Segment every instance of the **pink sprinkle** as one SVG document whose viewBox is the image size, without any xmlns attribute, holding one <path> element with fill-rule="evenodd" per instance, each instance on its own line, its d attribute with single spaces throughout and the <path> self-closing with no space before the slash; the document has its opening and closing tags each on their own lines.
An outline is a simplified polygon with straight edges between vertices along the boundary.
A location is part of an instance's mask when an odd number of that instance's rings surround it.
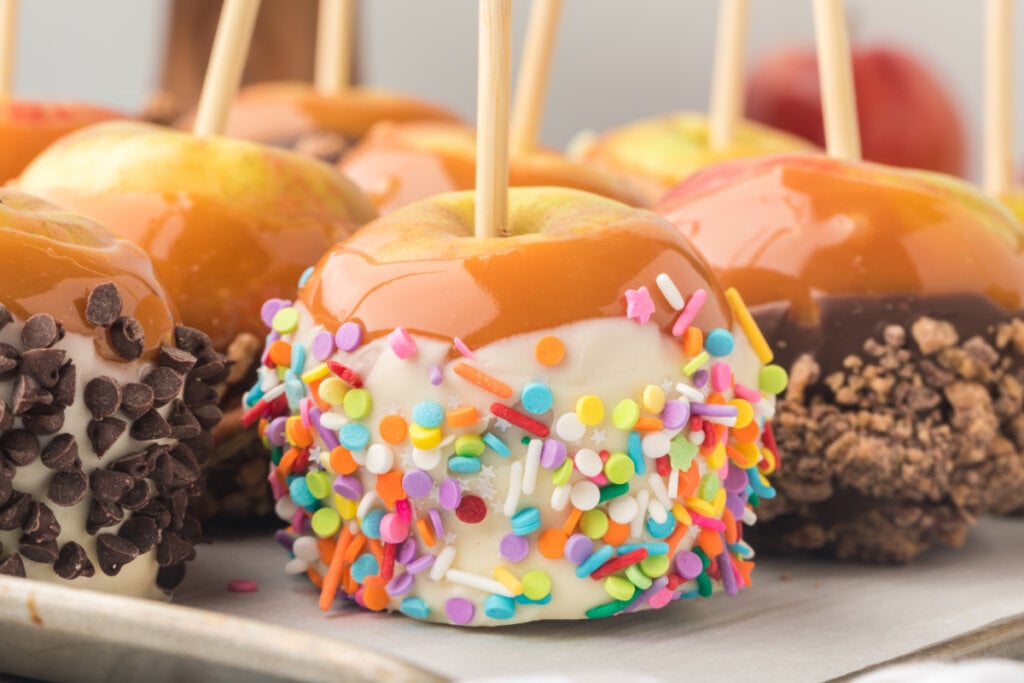
<svg viewBox="0 0 1024 683">
<path fill-rule="evenodd" d="M 300 412 L 301 422 L 304 427 L 308 429 L 312 427 L 312 421 L 310 417 L 310 409 L 312 405 L 312 399 L 308 397 L 304 397 L 300 402 Z"/>
<path fill-rule="evenodd" d="M 459 337 L 454 337 L 454 345 L 459 352 L 465 357 L 470 359 L 474 359 L 475 357 L 473 353 L 469 348 Z"/>
<path fill-rule="evenodd" d="M 287 487 L 283 484 L 278 476 L 276 466 L 272 466 L 267 479 L 272 490 L 272 494 L 275 500 L 279 500 L 280 499 L 289 493 Z"/>
<path fill-rule="evenodd" d="M 717 392 L 724 392 L 728 390 L 732 377 L 731 368 L 725 363 L 718 362 L 712 365 L 710 376 L 713 390 Z"/>
<path fill-rule="evenodd" d="M 655 609 L 659 609 L 665 606 L 672 601 L 673 593 L 669 588 L 664 588 L 651 596 L 648 600 L 648 604 Z"/>
<path fill-rule="evenodd" d="M 690 510 L 689 513 L 694 523 L 701 528 L 718 532 L 725 531 L 725 524 L 721 520 L 703 516 Z"/>
<path fill-rule="evenodd" d="M 403 542 L 408 538 L 409 532 L 409 525 L 401 520 L 399 513 L 389 513 L 384 515 L 380 521 L 380 533 L 381 539 L 386 543 L 395 544 Z"/>
<path fill-rule="evenodd" d="M 682 337 L 688 327 L 691 325 L 707 298 L 707 292 L 703 289 L 698 289 L 692 295 L 681 312 L 673 326 L 672 331 L 673 336 Z"/>
<path fill-rule="evenodd" d="M 299 506 L 295 511 L 292 517 L 291 522 L 292 527 L 298 532 L 299 530 L 303 529 L 306 516 L 306 511 Z"/>
<path fill-rule="evenodd" d="M 406 524 L 411 524 L 412 520 L 412 507 L 408 499 L 402 498 L 404 499 L 397 500 L 395 504 L 397 514 L 402 521 Z"/>
<path fill-rule="evenodd" d="M 589 480 L 599 486 L 603 486 L 609 483 L 606 475 L 603 472 L 593 477 L 589 477 Z"/>
<path fill-rule="evenodd" d="M 227 587 L 230 592 L 243 593 L 250 593 L 258 591 L 258 582 L 254 580 L 241 579 L 237 579 L 228 582 Z"/>
<path fill-rule="evenodd" d="M 390 347 L 397 356 L 402 359 L 406 359 L 416 353 L 417 349 L 415 342 L 409 333 L 403 327 L 398 327 L 389 334 L 388 339 Z"/>
<path fill-rule="evenodd" d="M 436 365 L 432 365 L 428 372 L 429 381 L 433 386 L 437 386 L 441 384 L 443 378 L 441 368 Z"/>
<path fill-rule="evenodd" d="M 762 397 L 760 392 L 752 389 L 742 384 L 736 383 L 733 388 L 734 394 L 738 397 L 751 403 L 755 403 L 760 401 Z"/>
<path fill-rule="evenodd" d="M 625 294 L 627 301 L 627 317 L 641 324 L 645 324 L 649 321 L 650 317 L 655 311 L 655 307 L 652 299 L 646 287 L 643 286 L 635 290 L 627 290 Z"/>
</svg>

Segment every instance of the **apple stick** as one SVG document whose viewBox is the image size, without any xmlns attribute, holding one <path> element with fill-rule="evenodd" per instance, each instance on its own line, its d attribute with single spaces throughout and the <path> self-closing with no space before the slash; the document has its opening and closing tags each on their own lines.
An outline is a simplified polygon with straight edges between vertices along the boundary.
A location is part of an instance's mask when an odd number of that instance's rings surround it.
<svg viewBox="0 0 1024 683">
<path fill-rule="evenodd" d="M 15 32 L 18 4 L 18 0 L 0 0 L 0 100 L 9 98 L 12 92 L 13 75 L 15 56 Z"/>
<path fill-rule="evenodd" d="M 475 235 L 480 239 L 507 234 L 508 216 L 509 101 L 511 50 L 511 0 L 479 0 L 479 37 L 477 110 Z"/>
<path fill-rule="evenodd" d="M 985 13 L 984 58 L 984 150 L 983 187 L 989 195 L 998 196 L 1010 191 L 1012 184 L 1012 76 L 1011 72 L 1012 46 L 1012 13 L 1010 0 L 987 0 Z"/>
<path fill-rule="evenodd" d="M 709 113 L 709 141 L 712 149 L 723 149 L 732 143 L 737 122 L 741 119 L 744 102 L 745 47 L 748 22 L 748 0 L 720 0 L 715 55 L 712 77 Z"/>
<path fill-rule="evenodd" d="M 241 81 L 260 4 L 260 0 L 225 0 L 214 41 L 194 124 L 193 133 L 198 136 L 219 135 L 225 127 L 230 106 L 236 95 Z"/>
<path fill-rule="evenodd" d="M 352 43 L 355 9 L 355 0 L 320 0 L 319 9 L 314 80 L 316 90 L 321 94 L 327 95 L 339 93 L 351 86 Z"/>
<path fill-rule="evenodd" d="M 564 0 L 533 0 L 513 102 L 511 145 L 512 152 L 516 154 L 524 153 L 538 145 L 540 127 L 549 83 L 555 41 Z"/>
<path fill-rule="evenodd" d="M 814 18 L 827 152 L 829 156 L 848 161 L 859 161 L 861 157 L 860 139 L 846 19 L 842 0 L 814 0 Z"/>
</svg>

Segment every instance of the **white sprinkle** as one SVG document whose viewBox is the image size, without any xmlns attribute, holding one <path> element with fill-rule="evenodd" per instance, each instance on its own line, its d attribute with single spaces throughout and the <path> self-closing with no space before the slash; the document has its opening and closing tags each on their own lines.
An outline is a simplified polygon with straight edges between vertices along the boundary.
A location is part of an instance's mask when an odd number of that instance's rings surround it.
<svg viewBox="0 0 1024 683">
<path fill-rule="evenodd" d="M 762 399 L 756 404 L 755 409 L 760 416 L 769 421 L 774 417 L 776 409 L 776 402 L 775 397 L 767 397 Z"/>
<path fill-rule="evenodd" d="M 569 504 L 572 487 L 568 485 L 564 485 L 555 488 L 552 494 L 551 501 L 551 506 L 554 511 L 562 511 Z"/>
<path fill-rule="evenodd" d="M 578 442 L 585 436 L 586 428 L 575 413 L 566 413 L 558 418 L 555 427 L 556 432 L 561 439 L 572 442 Z"/>
<path fill-rule="evenodd" d="M 756 524 L 757 520 L 757 516 L 755 512 L 749 507 L 745 507 L 743 514 L 741 519 L 743 523 L 748 526 L 752 526 Z"/>
<path fill-rule="evenodd" d="M 665 506 L 657 500 L 651 500 L 648 505 L 648 512 L 651 518 L 656 524 L 661 524 L 668 520 L 668 512 Z"/>
<path fill-rule="evenodd" d="M 543 443 L 542 439 L 531 439 L 527 448 L 523 472 L 522 493 L 529 495 L 533 494 L 535 489 L 540 463 L 540 459 Z"/>
<path fill-rule="evenodd" d="M 513 516 L 517 510 L 522 490 L 523 476 L 523 465 L 522 461 L 517 460 L 510 465 L 509 474 L 509 487 L 503 509 L 504 514 L 509 517 Z"/>
<path fill-rule="evenodd" d="M 446 575 L 452 564 L 455 558 L 456 552 L 455 546 L 447 545 L 438 555 L 436 560 L 430 569 L 429 578 L 434 581 L 439 581 Z"/>
<path fill-rule="evenodd" d="M 300 536 L 293 541 L 292 552 L 295 558 L 307 563 L 313 563 L 319 560 L 319 552 L 317 540 L 310 536 Z"/>
<path fill-rule="evenodd" d="M 323 428 L 333 431 L 338 431 L 349 422 L 348 418 L 343 414 L 332 412 L 324 412 L 321 416 L 320 423 Z"/>
<path fill-rule="evenodd" d="M 703 419 L 704 421 L 727 426 L 731 427 L 735 425 L 737 419 L 735 416 L 729 417 L 705 416 Z"/>
<path fill-rule="evenodd" d="M 375 474 L 384 474 L 390 471 L 394 464 L 394 455 L 390 448 L 382 444 L 371 444 L 366 455 L 366 467 L 369 472 Z"/>
<path fill-rule="evenodd" d="M 572 486 L 570 497 L 572 504 L 577 508 L 583 511 L 587 511 L 595 508 L 600 502 L 600 489 L 593 481 L 586 480 L 578 482 Z"/>
<path fill-rule="evenodd" d="M 289 495 L 285 495 L 275 503 L 275 513 L 281 520 L 290 522 L 298 508 Z"/>
<path fill-rule="evenodd" d="M 675 388 L 682 396 L 690 401 L 700 403 L 705 401 L 705 395 L 697 388 L 685 383 L 678 383 Z"/>
<path fill-rule="evenodd" d="M 434 469 L 440 464 L 442 455 L 440 448 L 424 449 L 413 448 L 412 453 L 412 460 L 416 467 L 422 470 L 429 471 Z"/>
<path fill-rule="evenodd" d="M 673 281 L 667 273 L 660 273 L 656 278 L 656 283 L 660 291 L 670 306 L 676 311 L 681 310 L 684 306 L 684 299 Z"/>
<path fill-rule="evenodd" d="M 366 493 L 365 493 L 357 508 L 357 518 L 362 520 L 366 516 L 376 503 L 380 500 L 376 492 L 372 490 Z"/>
<path fill-rule="evenodd" d="M 651 491 L 656 499 L 661 503 L 663 507 L 667 509 L 671 508 L 673 504 L 664 480 L 656 473 L 652 473 L 648 479 Z"/>
<path fill-rule="evenodd" d="M 650 499 L 649 491 L 645 488 L 640 490 L 637 495 L 637 513 L 631 524 L 630 534 L 632 538 L 642 538 L 644 531 L 644 525 L 647 507 Z"/>
<path fill-rule="evenodd" d="M 627 495 L 613 499 L 610 504 L 608 510 L 609 517 L 618 524 L 631 524 L 639 512 L 639 507 L 636 500 L 632 497 Z"/>
<path fill-rule="evenodd" d="M 366 458 L 367 454 L 365 450 L 351 450 L 350 453 L 353 460 L 359 465 L 364 467 L 366 464 Z"/>
<path fill-rule="evenodd" d="M 694 445 L 698 446 L 702 445 L 705 439 L 705 433 L 701 430 L 693 430 L 688 433 L 687 437 L 688 441 Z"/>
<path fill-rule="evenodd" d="M 511 598 L 515 597 L 511 591 L 499 581 L 468 572 L 455 569 L 449 569 L 443 577 L 447 580 L 468 587 L 478 589 L 484 592 L 496 594 Z"/>
<path fill-rule="evenodd" d="M 273 381 L 269 383 L 269 386 L 264 385 L 264 395 L 261 397 L 263 401 L 268 403 L 273 401 L 284 394 L 286 389 L 285 384 L 278 379 L 273 375 L 268 373 L 268 375 Z"/>
<path fill-rule="evenodd" d="M 293 558 L 285 564 L 284 570 L 287 575 L 296 575 L 305 573 L 309 568 L 309 564 L 301 559 Z"/>
<path fill-rule="evenodd" d="M 676 492 L 678 492 L 679 484 L 679 471 L 673 468 L 670 472 L 668 483 L 668 491 L 671 497 L 675 497 Z"/>
<path fill-rule="evenodd" d="M 668 454 L 671 447 L 671 442 L 669 436 L 663 432 L 659 431 L 650 433 L 644 437 L 641 442 L 641 448 L 644 455 L 649 458 L 656 459 Z"/>
<path fill-rule="evenodd" d="M 585 476 L 590 477 L 594 477 L 602 473 L 604 465 L 599 454 L 594 450 L 583 448 L 578 451 L 573 457 L 575 467 Z"/>
</svg>

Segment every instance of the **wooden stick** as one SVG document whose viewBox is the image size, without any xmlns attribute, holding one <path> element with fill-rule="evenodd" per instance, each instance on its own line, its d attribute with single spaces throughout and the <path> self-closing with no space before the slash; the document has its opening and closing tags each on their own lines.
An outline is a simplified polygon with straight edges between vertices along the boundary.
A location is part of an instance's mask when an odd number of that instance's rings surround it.
<svg viewBox="0 0 1024 683">
<path fill-rule="evenodd" d="M 495 237 L 506 233 L 508 224 L 508 178 L 509 132 L 508 128 L 511 50 L 511 0 L 479 0 L 479 44 L 478 67 L 475 232 L 477 238 Z"/>
<path fill-rule="evenodd" d="M 0 99 L 8 99 L 12 92 L 15 57 L 15 41 L 18 6 L 18 0 L 0 0 Z"/>
<path fill-rule="evenodd" d="M 732 142 L 736 126 L 743 116 L 745 77 L 745 50 L 748 21 L 748 0 L 720 0 L 716 42 L 715 58 L 712 76 L 709 116 L 709 140 L 711 148 L 718 150 L 728 147 Z"/>
<path fill-rule="evenodd" d="M 860 137 L 846 19 L 842 0 L 814 0 L 814 17 L 827 151 L 829 156 L 848 161 L 859 161 L 861 157 Z"/>
<path fill-rule="evenodd" d="M 314 81 L 317 92 L 327 95 L 341 92 L 349 88 L 351 84 L 353 40 L 355 8 L 355 0 L 320 0 L 316 50 L 316 61 Z"/>
<path fill-rule="evenodd" d="M 1007 193 L 1012 188 L 1012 66 L 1012 19 L 1011 0 L 987 0 L 985 15 L 984 56 L 984 118 L 983 137 L 984 151 L 983 174 L 983 187 L 987 193 L 997 196 Z"/>
<path fill-rule="evenodd" d="M 511 148 L 513 154 L 520 154 L 537 147 L 552 65 L 554 48 L 563 4 L 563 0 L 533 0 L 513 101 Z"/>
<path fill-rule="evenodd" d="M 225 0 L 211 54 L 192 132 L 200 137 L 220 134 L 224 129 L 230 107 L 237 93 L 243 73 L 260 4 L 260 0 Z"/>
</svg>

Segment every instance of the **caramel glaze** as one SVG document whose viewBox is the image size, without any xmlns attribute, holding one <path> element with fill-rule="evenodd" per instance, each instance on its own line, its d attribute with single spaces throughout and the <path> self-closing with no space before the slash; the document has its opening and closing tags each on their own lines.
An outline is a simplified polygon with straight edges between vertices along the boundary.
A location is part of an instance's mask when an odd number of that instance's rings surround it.
<svg viewBox="0 0 1024 683">
<path fill-rule="evenodd" d="M 120 359 L 111 347 L 106 329 L 94 327 L 86 322 L 84 315 L 88 294 L 98 285 L 110 281 L 117 286 L 123 301 L 122 315 L 137 318 L 145 330 L 145 357 L 153 357 L 161 346 L 172 342 L 175 314 L 164 290 L 158 282 L 149 259 L 138 247 L 114 237 L 99 225 L 30 196 L 0 188 L 0 252 L 3 256 L 3 266 L 0 270 L 0 301 L 17 318 L 24 320 L 38 313 L 48 313 L 60 322 L 68 332 L 94 338 L 97 352 L 108 360 Z"/>
<path fill-rule="evenodd" d="M 475 185 L 475 132 L 465 125 L 432 121 L 421 121 L 401 124 L 382 123 L 375 126 L 358 145 L 342 158 L 339 168 L 369 196 L 381 213 L 387 213 L 408 204 L 440 193 L 472 189 Z M 634 206 L 649 206 L 645 194 L 624 179 L 573 161 L 548 149 L 537 149 L 528 153 L 515 155 L 510 158 L 509 183 L 511 187 L 544 186 L 568 187 L 595 193 Z"/>
<path fill-rule="evenodd" d="M 657 207 L 708 259 L 725 285 L 739 288 L 750 306 L 788 300 L 790 318 L 804 325 L 817 325 L 819 318 L 818 299 L 830 296 L 875 296 L 898 294 L 923 296 L 976 294 L 988 298 L 1008 312 L 1020 311 L 1024 302 L 1024 231 L 1008 213 L 967 184 L 942 176 L 807 156 L 786 156 L 718 165 L 679 185 Z"/>
<path fill-rule="evenodd" d="M 0 101 L 0 184 L 16 177 L 34 157 L 59 137 L 90 124 L 123 117 L 115 111 L 79 103 L 36 103 L 21 101 Z"/>
<path fill-rule="evenodd" d="M 436 248 L 436 254 L 403 260 L 377 260 L 366 252 L 399 236 L 392 214 L 368 226 L 323 258 L 299 296 L 319 324 L 332 331 L 348 320 L 360 322 L 368 339 L 378 338 L 401 326 L 412 333 L 447 340 L 458 336 L 473 349 L 507 337 L 589 319 L 625 317 L 625 290 L 647 286 L 657 308 L 652 320 L 663 329 L 669 330 L 677 315 L 663 300 L 654 282 L 658 273 L 668 273 L 685 297 L 700 287 L 709 291 L 709 297 L 695 323 L 704 329 L 731 326 L 731 315 L 720 287 L 704 260 L 666 224 L 645 211 L 584 233 L 571 226 L 544 236 L 514 234 L 460 256 L 457 242 L 473 241 L 471 225 L 463 224 L 455 235 L 434 230 L 406 237 Z"/>
</svg>

